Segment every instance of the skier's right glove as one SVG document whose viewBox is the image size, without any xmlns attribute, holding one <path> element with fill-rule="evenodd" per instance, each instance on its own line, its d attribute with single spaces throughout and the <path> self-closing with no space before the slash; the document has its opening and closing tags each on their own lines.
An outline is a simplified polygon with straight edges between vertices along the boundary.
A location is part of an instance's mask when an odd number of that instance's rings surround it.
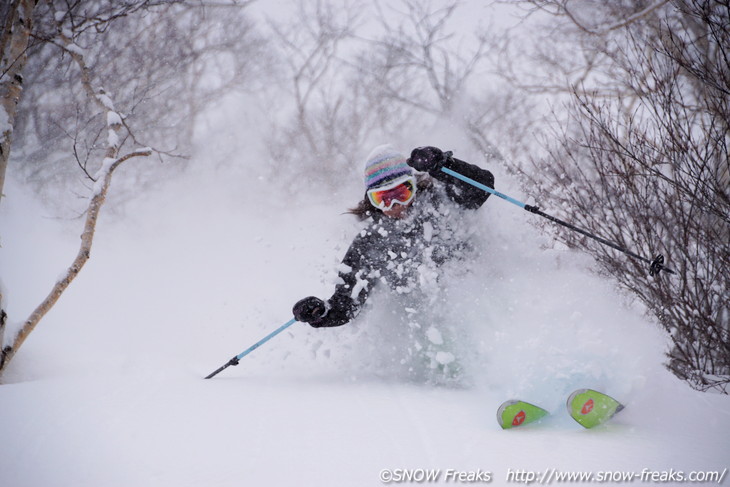
<svg viewBox="0 0 730 487">
<path fill-rule="evenodd" d="M 432 174 L 439 171 L 451 154 L 450 152 L 444 152 L 439 148 L 431 146 L 424 146 L 413 149 L 407 163 L 409 165 L 418 171 Z"/>
<path fill-rule="evenodd" d="M 322 318 L 325 316 L 327 308 L 324 301 L 314 296 L 310 296 L 300 300 L 293 307 L 293 312 L 294 318 L 298 321 L 308 323 L 313 326 Z"/>
</svg>

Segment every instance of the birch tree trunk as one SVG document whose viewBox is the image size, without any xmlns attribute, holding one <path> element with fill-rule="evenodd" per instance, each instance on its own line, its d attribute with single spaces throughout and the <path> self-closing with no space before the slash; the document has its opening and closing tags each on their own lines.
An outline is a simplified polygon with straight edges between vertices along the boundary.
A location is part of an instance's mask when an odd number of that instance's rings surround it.
<svg viewBox="0 0 730 487">
<path fill-rule="evenodd" d="M 10 153 L 13 129 L 17 108 L 23 89 L 23 80 L 22 73 L 27 60 L 27 52 L 32 26 L 32 14 L 38 0 L 13 0 L 7 8 L 6 15 L 0 40 L 0 53 L 3 57 L 0 61 L 0 200 L 1 202 L 7 165 Z"/>
<path fill-rule="evenodd" d="M 0 204 L 2 201 L 6 170 L 10 154 L 13 130 L 17 108 L 23 89 L 23 80 L 22 73 L 27 60 L 27 52 L 32 26 L 32 14 L 38 0 L 13 0 L 5 5 L 0 12 L 2 20 L 0 36 Z M 3 290 L 0 284 L 0 350 L 4 350 L 4 341 L 5 325 L 7 316 L 4 310 Z M 0 357 L 0 365 L 4 360 L 4 352 Z"/>
</svg>

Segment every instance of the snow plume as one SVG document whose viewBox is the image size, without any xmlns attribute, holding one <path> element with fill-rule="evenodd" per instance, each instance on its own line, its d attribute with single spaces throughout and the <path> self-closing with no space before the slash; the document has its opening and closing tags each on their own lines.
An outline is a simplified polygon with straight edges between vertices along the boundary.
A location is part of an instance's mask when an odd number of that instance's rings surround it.
<svg viewBox="0 0 730 487">
<path fill-rule="evenodd" d="M 630 395 L 647 382 L 646 371 L 662 362 L 665 338 L 658 330 L 647 324 L 638 312 L 627 307 L 610 284 L 587 272 L 590 261 L 574 252 L 557 248 L 538 230 L 530 226 L 528 217 L 493 197 L 481 210 L 468 213 L 452 228 L 470 243 L 470 253 L 463 259 L 457 259 L 438 269 L 425 267 L 419 270 L 420 285 L 401 293 L 391 291 L 387 286 L 377 285 L 360 315 L 345 327 L 312 331 L 309 346 L 311 356 L 321 367 L 332 367 L 353 378 L 372 378 L 448 386 L 485 388 L 502 397 L 531 398 L 549 406 L 559 405 L 568 393 L 579 387 L 592 387 L 623 395 Z M 326 298 L 335 286 L 333 279 L 322 294 Z M 346 236 L 341 243 L 347 246 Z"/>
<path fill-rule="evenodd" d="M 339 369 L 355 366 L 351 373 L 355 376 L 375 376 L 389 380 L 401 380 L 410 382 L 456 386 L 463 386 L 469 383 L 463 358 L 469 341 L 464 335 L 465 325 L 454 320 L 454 311 L 447 295 L 448 286 L 455 285 L 467 274 L 480 245 L 474 230 L 478 213 L 460 211 L 452 203 L 433 205 L 427 204 L 415 205 L 414 211 L 428 214 L 414 213 L 402 220 L 384 220 L 368 229 L 396 247 L 386 247 L 390 259 L 382 270 L 368 277 L 377 284 L 362 313 L 351 324 L 338 331 L 330 344 L 326 332 L 320 334 L 327 339 L 316 342 L 318 348 L 327 342 L 328 360 L 334 360 Z M 405 231 L 423 232 L 422 239 L 403 241 L 404 246 L 397 246 L 401 241 L 399 226 Z M 345 344 L 348 351 L 342 355 L 337 352 Z M 423 218 L 436 217 L 432 220 Z"/>
<path fill-rule="evenodd" d="M 476 383 L 507 396 L 538 400 L 552 407 L 561 403 L 570 391 L 582 387 L 592 387 L 628 396 L 647 381 L 646 371 L 662 361 L 666 338 L 643 319 L 637 311 L 627 308 L 611 284 L 587 272 L 589 260 L 565 249 L 550 248 L 551 244 L 539 231 L 531 227 L 525 216 L 490 201 L 494 205 L 480 233 L 485 245 L 484 252 L 471 266 L 471 272 L 453 287 L 448 299 L 457 311 L 453 319 L 464 327 L 470 343 L 469 362 Z"/>
</svg>

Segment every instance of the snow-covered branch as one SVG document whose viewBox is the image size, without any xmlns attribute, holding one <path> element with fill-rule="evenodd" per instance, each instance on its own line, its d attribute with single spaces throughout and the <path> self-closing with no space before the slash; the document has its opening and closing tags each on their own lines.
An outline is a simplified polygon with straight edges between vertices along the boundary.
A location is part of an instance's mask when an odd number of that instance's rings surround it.
<svg viewBox="0 0 730 487">
<path fill-rule="evenodd" d="M 85 51 L 72 41 L 68 33 L 62 29 L 57 38 L 61 41 L 59 45 L 69 53 L 78 66 L 81 72 L 81 84 L 87 95 L 88 99 L 92 101 L 104 112 L 108 130 L 106 158 L 111 159 L 115 158 L 120 147 L 120 140 L 119 135 L 123 125 L 121 117 L 114 109 L 114 105 L 110 97 L 102 87 L 95 91 L 93 87 L 89 68 L 86 61 Z"/>
</svg>

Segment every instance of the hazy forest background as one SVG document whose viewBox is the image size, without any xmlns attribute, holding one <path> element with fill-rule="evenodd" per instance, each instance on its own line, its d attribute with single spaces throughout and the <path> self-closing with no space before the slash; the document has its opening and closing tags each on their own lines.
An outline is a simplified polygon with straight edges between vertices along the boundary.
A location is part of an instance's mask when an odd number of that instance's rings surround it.
<svg viewBox="0 0 730 487">
<path fill-rule="evenodd" d="M 730 375 L 730 129 L 730 2 L 706 0 L 544 0 L 492 2 L 399 0 L 394 2 L 331 0 L 273 2 L 210 0 L 10 0 L 0 4 L 0 192 L 7 176 L 32 188 L 54 217 L 86 225 L 79 254 L 66 275 L 29 318 L 0 314 L 3 369 L 87 260 L 98 215 L 118 166 L 104 211 L 111 218 L 125 218 L 125 204 L 190 171 L 230 170 L 242 180 L 274 185 L 280 201 L 262 202 L 262 212 L 285 206 L 287 193 L 335 193 L 358 185 L 363 156 L 382 140 L 399 144 L 438 130 L 461 134 L 481 166 L 497 165 L 521 184 L 521 191 L 550 213 L 588 229 L 642 255 L 664 254 L 676 275 L 649 276 L 648 266 L 572 233 L 545 225 L 558 241 L 595 255 L 595 269 L 646 307 L 648 315 L 666 331 L 671 342 L 667 368 L 694 388 L 727 392 Z M 226 134 L 224 145 L 204 139 L 211 129 L 223 133 L 233 119 L 248 130 Z M 17 331 L 5 326 L 9 320 L 23 323 Z M 196 168 L 200 160 L 216 162 Z"/>
</svg>

